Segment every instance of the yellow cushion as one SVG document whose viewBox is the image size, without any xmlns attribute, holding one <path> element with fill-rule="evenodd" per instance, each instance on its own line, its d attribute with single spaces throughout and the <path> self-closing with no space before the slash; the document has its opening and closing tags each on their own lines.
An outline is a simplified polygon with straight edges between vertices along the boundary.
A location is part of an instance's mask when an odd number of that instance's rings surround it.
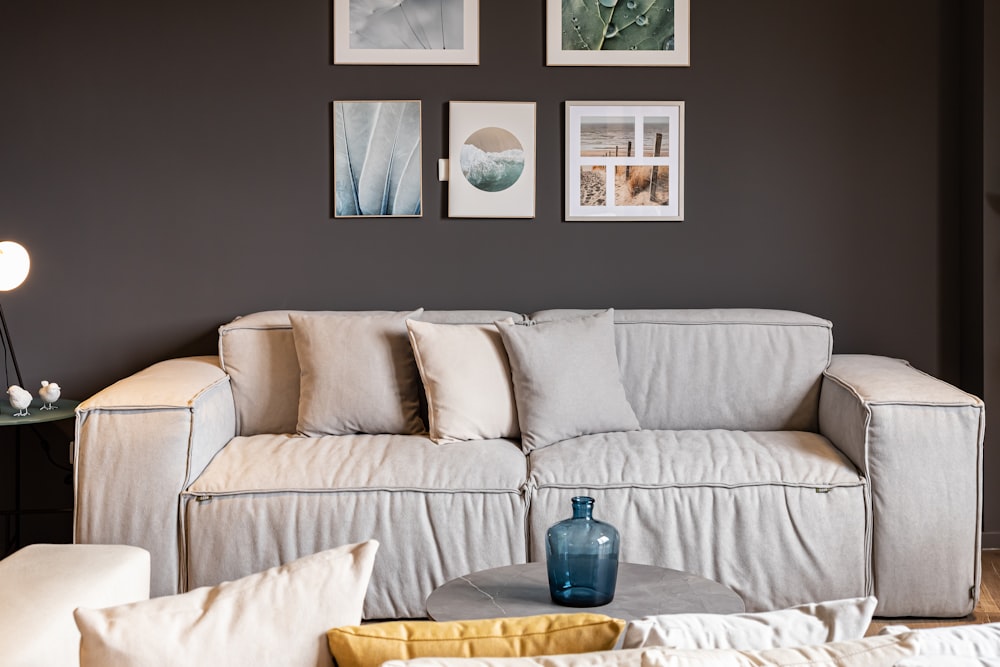
<svg viewBox="0 0 1000 667">
<path fill-rule="evenodd" d="M 577 613 L 445 622 L 423 621 L 400 621 L 334 628 L 328 632 L 329 647 L 338 667 L 378 667 L 387 660 L 402 660 L 423 657 L 515 657 L 577 653 L 612 649 L 625 626 L 625 621 L 598 614 Z"/>
</svg>

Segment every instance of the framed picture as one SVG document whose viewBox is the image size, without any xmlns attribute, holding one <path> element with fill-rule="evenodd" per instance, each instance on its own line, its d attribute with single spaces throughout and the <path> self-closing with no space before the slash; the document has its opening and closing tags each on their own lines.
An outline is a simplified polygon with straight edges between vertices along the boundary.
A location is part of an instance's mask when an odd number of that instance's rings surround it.
<svg viewBox="0 0 1000 667">
<path fill-rule="evenodd" d="M 460 64 L 477 65 L 479 58 L 479 0 L 333 0 L 334 64 Z"/>
<path fill-rule="evenodd" d="M 536 106 L 534 102 L 453 102 L 449 106 L 448 214 L 452 217 L 482 217 L 533 218 L 535 214 L 535 126 Z"/>
<path fill-rule="evenodd" d="M 566 103 L 566 220 L 643 221 L 683 221 L 684 107 L 684 102 L 586 102 L 572 101 Z"/>
<path fill-rule="evenodd" d="M 547 24 L 546 33 L 548 65 L 632 66 L 690 66 L 690 0 L 547 0 Z"/>
<path fill-rule="evenodd" d="M 332 135 L 333 139 L 333 196 L 335 217 L 418 217 L 422 215 L 421 108 L 419 101 L 335 101 L 333 105 Z"/>
</svg>

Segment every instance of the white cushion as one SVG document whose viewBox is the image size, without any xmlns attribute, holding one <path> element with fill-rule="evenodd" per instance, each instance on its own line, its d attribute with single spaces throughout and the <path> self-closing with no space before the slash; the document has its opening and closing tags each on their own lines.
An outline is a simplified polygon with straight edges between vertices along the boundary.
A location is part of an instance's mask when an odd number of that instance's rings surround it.
<svg viewBox="0 0 1000 667">
<path fill-rule="evenodd" d="M 300 389 L 297 431 L 306 436 L 340 435 L 358 433 L 381 434 L 416 434 L 425 431 L 419 415 L 420 380 L 407 336 L 405 319 L 419 316 L 423 309 L 410 312 L 352 312 L 289 313 L 300 370 Z"/>
<path fill-rule="evenodd" d="M 931 655 L 919 655 L 918 657 L 906 658 L 896 663 L 895 667 L 1000 667 L 1000 658 L 995 657 L 991 658 L 982 658 L 953 656 Z"/>
<path fill-rule="evenodd" d="M 1000 623 L 989 624 L 967 624 L 918 629 L 912 631 L 919 638 L 921 645 L 921 654 L 931 656 L 1000 657 Z M 883 628 L 880 634 L 887 635 L 903 634 L 911 631 L 906 625 L 891 625 Z"/>
<path fill-rule="evenodd" d="M 406 326 L 427 397 L 429 436 L 437 443 L 482 439 L 515 438 L 520 435 L 510 376 L 510 367 L 500 334 L 493 325 L 438 324 L 407 319 Z"/>
<path fill-rule="evenodd" d="M 656 615 L 628 622 L 621 645 L 626 649 L 659 646 L 680 649 L 724 648 L 757 649 L 814 644 L 863 638 L 870 624 L 877 602 L 874 596 L 803 605 L 775 611 L 726 615 L 700 613 Z"/>
<path fill-rule="evenodd" d="M 760 667 L 765 665 L 773 667 L 892 667 L 901 660 L 917 655 L 918 643 L 912 634 L 879 636 L 846 642 L 837 642 L 807 646 L 776 648 L 759 651 L 744 651 L 729 649 L 676 650 L 659 647 L 528 658 L 423 658 L 404 661 L 386 661 L 382 667 Z"/>
<path fill-rule="evenodd" d="M 81 667 L 165 667 L 275 665 L 330 667 L 333 662 L 326 644 L 326 632 L 332 627 L 358 624 L 378 544 L 375 540 L 320 552 L 263 572 L 212 587 L 204 587 L 182 594 L 106 609 L 78 609 L 74 615 L 82 636 L 80 656 Z"/>
<path fill-rule="evenodd" d="M 120 545 L 34 544 L 23 548 L 0 562 L 0 592 L 0 665 L 11 667 L 50 665 L 65 667 L 79 664 L 80 633 L 73 621 L 73 610 L 82 605 L 96 607 L 116 605 L 148 599 L 150 587 L 150 554 L 142 548 Z"/>
</svg>

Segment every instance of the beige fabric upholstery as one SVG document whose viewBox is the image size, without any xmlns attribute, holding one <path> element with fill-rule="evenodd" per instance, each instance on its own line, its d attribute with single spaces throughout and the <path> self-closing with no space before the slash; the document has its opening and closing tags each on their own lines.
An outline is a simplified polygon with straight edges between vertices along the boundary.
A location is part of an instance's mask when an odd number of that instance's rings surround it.
<svg viewBox="0 0 1000 667">
<path fill-rule="evenodd" d="M 0 665 L 6 667 L 79 666 L 80 634 L 73 620 L 73 610 L 80 606 L 105 607 L 144 600 L 149 598 L 150 560 L 148 552 L 136 547 L 117 545 L 69 545 L 35 544 L 23 548 L 0 562 L 0 598 Z"/>
<path fill-rule="evenodd" d="M 132 544 L 150 551 L 152 561 L 152 595 L 172 594 L 179 590 L 183 549 L 178 521 L 180 494 L 235 434 L 233 402 L 228 380 L 213 356 L 163 361 L 115 384 L 82 403 L 77 410 L 74 475 L 76 491 L 74 533 L 75 542 L 98 544 Z"/>
<path fill-rule="evenodd" d="M 832 439 L 870 481 L 872 516 L 874 593 L 879 600 L 878 616 L 956 616 L 970 613 L 975 605 L 980 576 L 980 550 L 982 451 L 985 419 L 983 401 L 910 367 L 904 361 L 861 355 L 836 355 L 825 376 L 819 414 L 821 431 Z"/>
<path fill-rule="evenodd" d="M 289 313 L 306 312 L 281 310 L 256 313 L 237 318 L 219 329 L 220 334 L 219 345 L 221 365 L 231 378 L 237 413 L 238 434 L 245 435 L 295 433 L 298 416 L 300 371 L 289 317 Z M 495 321 L 509 317 L 521 322 L 524 316 L 508 311 L 424 311 L 421 321 L 460 324 L 491 324 Z"/>
<path fill-rule="evenodd" d="M 973 608 L 978 584 L 983 402 L 892 359 L 832 355 L 831 322 L 781 310 L 615 310 L 614 334 L 623 387 L 643 431 L 574 438 L 532 453 L 529 463 L 513 441 L 487 440 L 436 445 L 422 436 L 294 438 L 300 371 L 287 310 L 249 315 L 220 328 L 220 358 L 172 359 L 107 388 L 81 406 L 77 422 L 77 541 L 137 544 L 151 551 L 154 595 L 232 579 L 329 547 L 376 537 L 384 545 L 365 612 L 366 617 L 423 616 L 423 599 L 438 584 L 473 570 L 544 558 L 540 540 L 546 527 L 569 515 L 569 498 L 582 492 L 597 498 L 595 513 L 619 527 L 626 560 L 694 571 L 736 588 L 752 612 L 825 599 L 878 595 L 881 615 L 959 616 Z M 521 314 L 489 311 L 425 311 L 424 322 L 489 325 L 498 320 L 526 321 Z M 534 313 L 534 322 L 562 320 L 596 311 L 558 310 Z"/>
<path fill-rule="evenodd" d="M 382 544 L 365 605 L 365 618 L 425 617 L 424 600 L 439 584 L 476 570 L 523 562 L 527 551 L 524 529 L 527 508 L 523 490 L 527 462 L 515 443 L 503 440 L 460 442 L 438 445 L 423 436 L 354 435 L 311 438 L 284 436 L 236 437 L 185 493 L 186 540 L 189 546 L 188 587 L 208 585 L 270 567 L 286 560 L 343 543 L 375 538 Z"/>
<path fill-rule="evenodd" d="M 544 561 L 544 534 L 550 525 L 571 515 L 571 497 L 585 493 L 595 498 L 594 517 L 614 524 L 622 534 L 621 559 L 689 571 L 727 584 L 743 597 L 749 612 L 776 609 L 813 601 L 866 596 L 870 591 L 867 562 L 869 536 L 866 504 L 867 486 L 852 464 L 821 435 L 802 432 L 713 431 L 645 431 L 584 436 L 532 452 L 529 458 L 532 494 L 529 524 L 532 561 Z"/>
<path fill-rule="evenodd" d="M 832 324 L 825 319 L 794 312 L 759 309 L 730 309 L 640 310 L 615 309 L 615 331 L 618 359 L 627 396 L 643 429 L 815 430 L 821 373 L 828 365 L 832 351 Z M 596 311 L 551 310 L 532 314 L 534 323 L 565 319 Z"/>
</svg>

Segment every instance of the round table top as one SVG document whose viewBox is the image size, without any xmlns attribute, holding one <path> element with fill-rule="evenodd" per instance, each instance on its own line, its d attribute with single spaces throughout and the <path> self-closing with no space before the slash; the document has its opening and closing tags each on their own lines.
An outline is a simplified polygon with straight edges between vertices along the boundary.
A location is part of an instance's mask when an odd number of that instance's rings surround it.
<svg viewBox="0 0 1000 667">
<path fill-rule="evenodd" d="M 446 621 L 561 613 L 594 612 L 630 621 L 651 615 L 678 613 L 737 613 L 745 611 L 744 602 L 733 590 L 717 582 L 681 571 L 646 565 L 620 563 L 615 596 L 611 603 L 598 607 L 577 608 L 558 605 L 551 601 L 545 563 L 537 562 L 502 567 L 478 572 L 451 580 L 435 590 L 426 600 L 426 611 L 431 620 Z"/>
<path fill-rule="evenodd" d="M 13 416 L 15 409 L 9 405 L 9 401 L 4 394 L 0 399 L 0 427 L 36 424 L 58 421 L 75 417 L 75 409 L 79 405 L 78 401 L 60 398 L 55 404 L 55 409 L 49 410 L 42 410 L 43 401 L 36 396 L 29 407 L 29 415 L 22 417 Z"/>
</svg>

